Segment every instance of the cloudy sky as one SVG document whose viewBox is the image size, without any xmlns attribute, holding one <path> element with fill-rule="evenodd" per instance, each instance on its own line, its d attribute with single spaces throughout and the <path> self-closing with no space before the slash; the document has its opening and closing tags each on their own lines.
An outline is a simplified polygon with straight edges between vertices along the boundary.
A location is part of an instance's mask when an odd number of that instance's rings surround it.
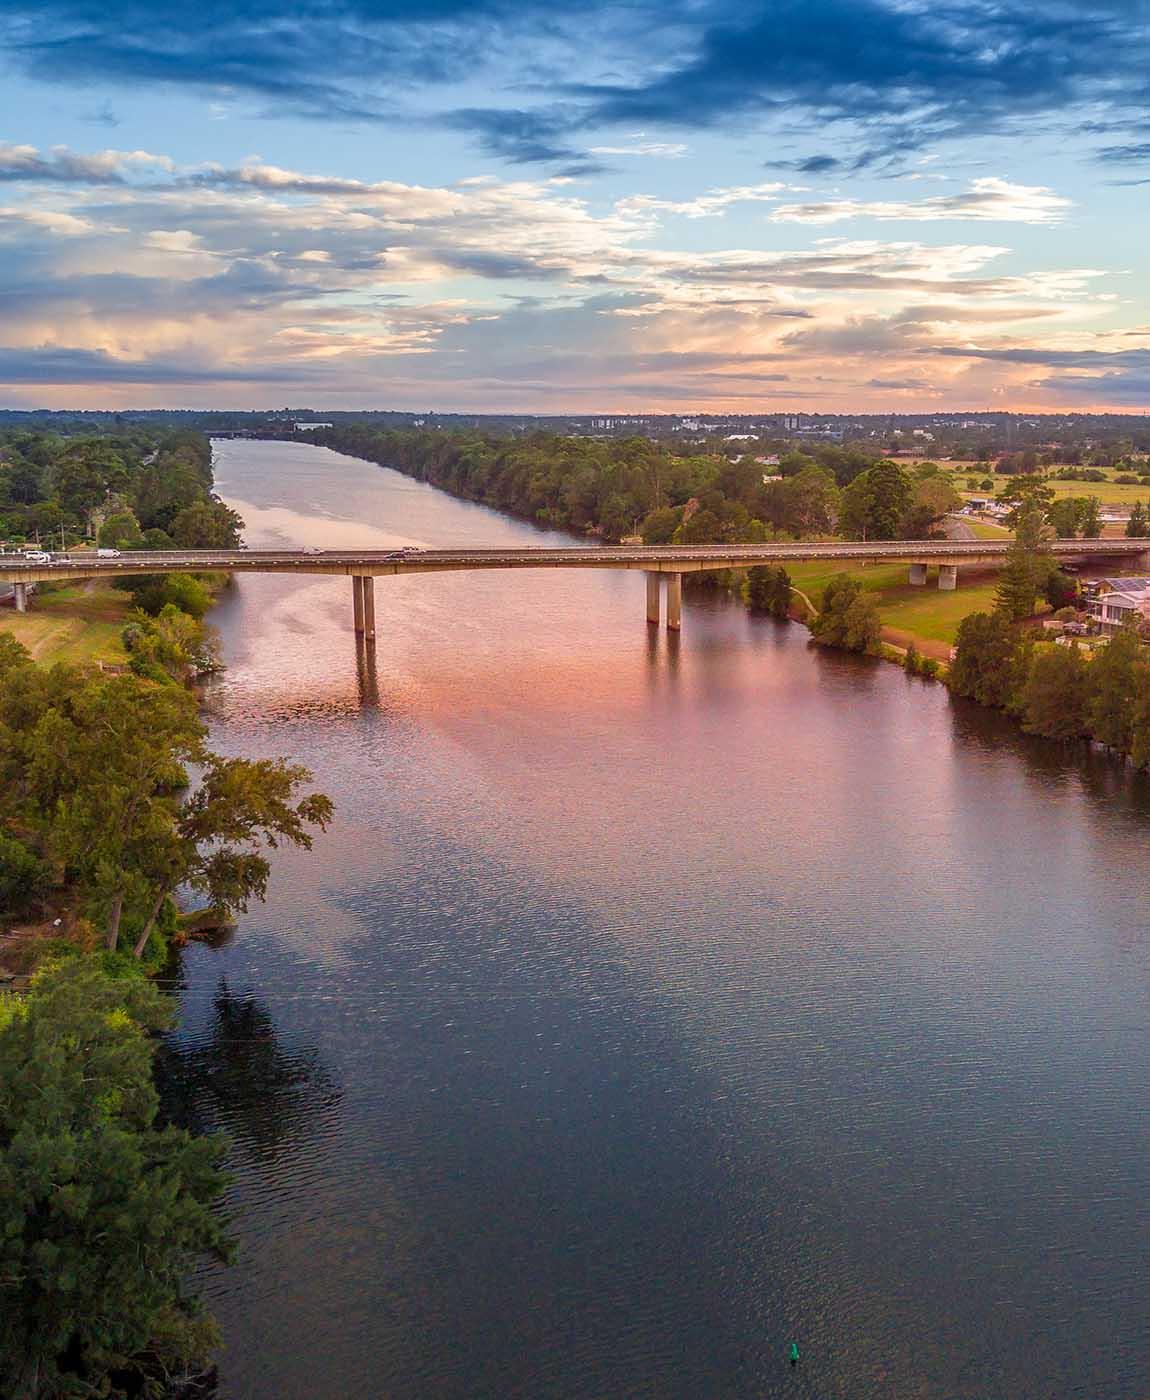
<svg viewBox="0 0 1150 1400">
<path fill-rule="evenodd" d="M 1077 409 L 1150 407 L 1150 293 L 1146 280 L 1150 187 L 1150 0 L 759 0 L 667 0 L 561 6 L 534 0 L 3 0 L 0 4 L 0 404 L 7 406 L 315 406 L 497 411 Z"/>
</svg>

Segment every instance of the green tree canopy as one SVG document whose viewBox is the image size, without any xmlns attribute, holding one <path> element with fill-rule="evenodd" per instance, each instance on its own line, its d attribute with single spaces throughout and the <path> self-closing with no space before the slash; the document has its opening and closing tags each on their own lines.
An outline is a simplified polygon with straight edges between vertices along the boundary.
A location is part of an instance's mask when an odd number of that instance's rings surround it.
<svg viewBox="0 0 1150 1400">
<path fill-rule="evenodd" d="M 214 1208 L 223 1187 L 220 1142 L 156 1125 L 157 1097 L 152 1078 L 153 1032 L 169 1024 L 171 1004 L 144 979 L 113 979 L 91 958 L 76 957 L 40 973 L 25 1001 L 0 1007 L 0 1392 L 14 1400 L 54 1400 L 107 1394 L 111 1372 L 174 1373 L 204 1359 L 214 1343 L 214 1331 L 185 1289 L 188 1272 L 199 1255 L 228 1256 L 224 1224 Z"/>
</svg>

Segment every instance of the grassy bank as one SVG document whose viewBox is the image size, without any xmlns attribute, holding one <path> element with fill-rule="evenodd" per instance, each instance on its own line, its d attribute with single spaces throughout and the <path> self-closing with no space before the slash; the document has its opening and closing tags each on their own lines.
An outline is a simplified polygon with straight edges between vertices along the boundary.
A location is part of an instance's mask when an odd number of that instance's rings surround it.
<svg viewBox="0 0 1150 1400">
<path fill-rule="evenodd" d="M 22 614 L 9 607 L 0 610 L 0 631 L 9 633 L 27 649 L 35 661 L 44 664 L 57 662 L 84 663 L 99 662 L 110 665 L 125 665 L 127 658 L 120 638 L 125 619 L 134 604 L 130 595 L 104 584 L 93 581 L 64 587 L 44 586 L 31 597 L 28 612 Z"/>
<path fill-rule="evenodd" d="M 909 585 L 907 566 L 882 564 L 848 571 L 876 601 L 884 627 L 884 640 L 903 648 L 912 640 L 924 655 L 946 661 L 961 622 L 969 613 L 993 608 L 997 569 L 961 569 L 958 588 L 951 591 L 938 590 L 935 570 L 930 571 L 926 587 Z M 830 579 L 843 570 L 830 561 L 788 565 L 792 584 L 817 602 Z"/>
</svg>

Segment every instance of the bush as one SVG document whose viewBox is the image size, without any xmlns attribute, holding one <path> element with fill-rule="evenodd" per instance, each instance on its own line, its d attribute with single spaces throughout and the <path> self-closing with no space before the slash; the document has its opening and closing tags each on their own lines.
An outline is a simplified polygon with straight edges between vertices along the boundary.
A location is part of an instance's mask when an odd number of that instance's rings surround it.
<svg viewBox="0 0 1150 1400">
<path fill-rule="evenodd" d="M 48 884 L 48 871 L 42 861 L 20 841 L 0 831 L 0 911 L 12 914 L 23 913 L 42 895 Z"/>
<path fill-rule="evenodd" d="M 840 574 L 831 580 L 824 591 L 821 612 L 809 623 L 812 634 L 820 644 L 862 653 L 875 653 L 879 647 L 881 635 L 881 622 L 875 603 L 863 593 L 861 584 L 846 574 Z"/>
</svg>

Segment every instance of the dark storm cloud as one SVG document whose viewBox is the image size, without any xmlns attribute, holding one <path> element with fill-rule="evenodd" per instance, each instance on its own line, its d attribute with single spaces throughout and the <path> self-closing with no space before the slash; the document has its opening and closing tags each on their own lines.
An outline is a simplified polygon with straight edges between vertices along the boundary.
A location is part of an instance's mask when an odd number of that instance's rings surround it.
<svg viewBox="0 0 1150 1400">
<path fill-rule="evenodd" d="M 8 0 L 0 9 L 0 38 L 19 67 L 43 80 L 162 84 L 258 98 L 266 113 L 357 120 L 395 118 L 405 89 L 494 76 L 548 94 L 548 104 L 565 92 L 569 108 L 452 109 L 441 116 L 507 160 L 589 168 L 571 138 L 591 126 L 620 123 L 703 129 L 804 108 L 824 121 L 848 120 L 866 145 L 862 154 L 801 156 L 793 165 L 811 175 L 875 164 L 939 135 L 1000 129 L 1014 118 L 1062 120 L 1075 103 L 1091 101 L 1095 123 L 1112 111 L 1121 132 L 1125 113 L 1139 111 L 1150 41 L 1141 0 L 1075 6 L 1060 0 L 972 0 L 914 7 L 891 0 L 778 0 L 753 6 L 723 0 L 620 7 L 593 0 L 568 16 L 545 0 L 254 0 L 208 0 L 195 6 L 170 0 Z M 629 76 L 609 83 L 580 81 L 579 75 L 623 63 Z M 1103 156 L 1109 163 L 1141 158 L 1138 146 L 1115 143 Z"/>
<path fill-rule="evenodd" d="M 1050 112 L 1109 87 L 1112 96 L 1135 93 L 1147 46 L 1146 30 L 1134 12 L 1023 4 L 985 6 L 968 4 L 914 9 L 868 0 L 781 0 L 745 22 L 716 23 L 703 31 L 695 57 L 643 86 L 595 89 L 590 94 L 602 119 L 715 125 L 739 111 L 754 114 L 797 101 L 815 107 L 825 116 L 872 122 L 917 112 L 920 132 L 985 128 L 1011 115 Z"/>
</svg>

